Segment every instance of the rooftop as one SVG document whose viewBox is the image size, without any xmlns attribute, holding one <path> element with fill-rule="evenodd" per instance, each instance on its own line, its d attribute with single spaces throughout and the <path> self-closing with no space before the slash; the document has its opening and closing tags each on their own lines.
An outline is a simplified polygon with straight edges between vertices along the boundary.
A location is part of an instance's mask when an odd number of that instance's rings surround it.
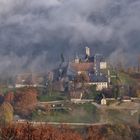
<svg viewBox="0 0 140 140">
<path fill-rule="evenodd" d="M 68 68 L 76 72 L 81 71 L 92 71 L 94 66 L 94 64 L 92 63 L 87 62 L 83 62 L 81 63 L 69 63 L 69 64 Z"/>
</svg>

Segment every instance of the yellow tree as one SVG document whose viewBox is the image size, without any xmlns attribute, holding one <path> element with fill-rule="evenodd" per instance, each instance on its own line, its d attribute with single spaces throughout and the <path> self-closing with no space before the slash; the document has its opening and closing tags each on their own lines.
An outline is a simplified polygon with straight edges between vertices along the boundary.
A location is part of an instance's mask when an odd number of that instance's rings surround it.
<svg viewBox="0 0 140 140">
<path fill-rule="evenodd" d="M 4 102 L 0 107 L 0 117 L 1 119 L 0 120 L 1 124 L 8 124 L 12 122 L 13 118 L 13 108 L 11 104 L 7 102 Z"/>
</svg>

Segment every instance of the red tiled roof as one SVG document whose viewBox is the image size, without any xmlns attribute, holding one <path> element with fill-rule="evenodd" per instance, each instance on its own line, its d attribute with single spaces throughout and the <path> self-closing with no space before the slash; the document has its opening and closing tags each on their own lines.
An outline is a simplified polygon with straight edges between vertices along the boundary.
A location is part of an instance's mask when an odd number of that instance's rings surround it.
<svg viewBox="0 0 140 140">
<path fill-rule="evenodd" d="M 89 63 L 83 62 L 85 63 L 70 63 L 70 68 L 76 71 L 86 71 L 93 70 L 94 64 L 93 63 Z"/>
</svg>

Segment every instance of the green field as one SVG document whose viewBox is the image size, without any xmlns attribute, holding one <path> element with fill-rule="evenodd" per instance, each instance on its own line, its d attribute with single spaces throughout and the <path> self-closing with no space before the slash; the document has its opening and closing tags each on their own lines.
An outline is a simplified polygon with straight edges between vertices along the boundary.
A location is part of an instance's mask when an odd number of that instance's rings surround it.
<svg viewBox="0 0 140 140">
<path fill-rule="evenodd" d="M 52 101 L 61 100 L 65 100 L 67 98 L 65 96 L 57 95 L 53 95 L 51 96 L 47 95 L 43 95 L 39 97 L 38 100 L 43 102 L 44 101 Z"/>
<path fill-rule="evenodd" d="M 136 83 L 136 80 L 131 77 L 127 74 L 122 72 L 120 72 L 119 75 L 120 81 L 121 79 L 122 84 L 127 84 L 132 85 Z"/>
<path fill-rule="evenodd" d="M 96 107 L 93 105 L 89 103 L 85 103 L 87 104 L 69 104 L 65 105 L 70 109 L 58 110 L 57 110 L 49 112 L 43 112 L 43 111 L 38 113 L 38 111 L 33 112 L 32 116 L 32 120 L 37 121 L 44 121 L 61 122 L 78 123 L 82 122 L 84 123 L 99 122 L 100 118 L 99 117 L 99 113 Z"/>
</svg>

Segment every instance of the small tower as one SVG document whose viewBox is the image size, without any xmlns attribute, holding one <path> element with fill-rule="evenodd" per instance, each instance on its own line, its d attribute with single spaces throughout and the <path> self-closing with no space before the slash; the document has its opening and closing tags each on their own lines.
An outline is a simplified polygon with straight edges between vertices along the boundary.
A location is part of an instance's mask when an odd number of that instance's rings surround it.
<svg viewBox="0 0 140 140">
<path fill-rule="evenodd" d="M 86 46 L 85 48 L 86 52 L 86 56 L 88 56 L 89 58 L 90 54 L 90 48 Z"/>
</svg>

